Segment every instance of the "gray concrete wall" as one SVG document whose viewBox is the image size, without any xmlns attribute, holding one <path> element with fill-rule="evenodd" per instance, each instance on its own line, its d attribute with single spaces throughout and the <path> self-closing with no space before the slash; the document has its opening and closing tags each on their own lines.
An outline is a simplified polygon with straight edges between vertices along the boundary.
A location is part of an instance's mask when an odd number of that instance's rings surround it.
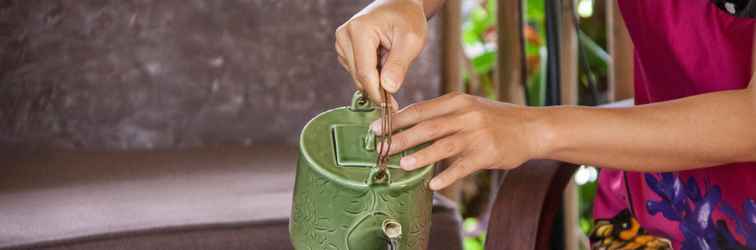
<svg viewBox="0 0 756 250">
<path fill-rule="evenodd" d="M 0 0 L 0 146 L 98 150 L 115 150 L 188 147 L 227 144 L 296 143 L 299 131 L 307 120 L 323 110 L 347 104 L 353 91 L 351 80 L 338 64 L 333 47 L 333 30 L 369 1 L 331 0 Z M 397 96 L 402 105 L 439 94 L 440 66 L 438 25 L 433 23 L 428 47 L 412 69 L 406 87 Z"/>
</svg>

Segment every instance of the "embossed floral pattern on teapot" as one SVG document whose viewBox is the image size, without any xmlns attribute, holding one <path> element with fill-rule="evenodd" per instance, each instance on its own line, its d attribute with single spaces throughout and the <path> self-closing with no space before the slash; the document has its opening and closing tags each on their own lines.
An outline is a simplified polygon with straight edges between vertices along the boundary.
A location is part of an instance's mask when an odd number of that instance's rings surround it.
<svg viewBox="0 0 756 250">
<path fill-rule="evenodd" d="M 389 159 L 387 175 L 378 175 L 374 136 L 368 129 L 370 123 L 380 117 L 377 109 L 358 92 L 354 97 L 351 106 L 329 110 L 312 119 L 304 128 L 300 136 L 300 153 L 297 169 L 290 225 L 290 234 L 292 243 L 296 249 L 382 250 L 389 249 L 414 250 L 427 248 L 431 217 L 432 193 L 427 187 L 432 174 L 432 165 L 409 173 L 398 168 L 398 161 L 401 156 L 414 152 L 417 148 L 394 155 Z"/>
</svg>

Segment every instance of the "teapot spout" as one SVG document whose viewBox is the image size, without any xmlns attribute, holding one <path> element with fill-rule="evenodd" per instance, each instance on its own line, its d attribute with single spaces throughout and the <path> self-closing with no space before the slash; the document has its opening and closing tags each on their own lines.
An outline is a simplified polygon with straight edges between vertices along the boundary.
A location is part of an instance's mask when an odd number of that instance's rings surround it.
<svg viewBox="0 0 756 250">
<path fill-rule="evenodd" d="M 396 221 L 392 219 L 388 219 L 383 222 L 382 230 L 387 240 L 387 245 L 386 250 L 399 250 L 399 240 L 402 233 L 402 229 L 401 224 Z"/>
</svg>

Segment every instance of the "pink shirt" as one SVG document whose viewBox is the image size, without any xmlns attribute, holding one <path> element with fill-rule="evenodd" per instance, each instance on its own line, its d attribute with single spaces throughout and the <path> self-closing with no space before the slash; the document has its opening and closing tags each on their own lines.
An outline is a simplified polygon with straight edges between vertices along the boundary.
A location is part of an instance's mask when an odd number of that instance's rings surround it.
<svg viewBox="0 0 756 250">
<path fill-rule="evenodd" d="M 752 73 L 751 62 L 754 28 L 754 19 L 735 18 L 706 0 L 617 0 L 635 46 L 635 100 L 638 105 L 670 100 L 710 92 L 746 88 Z M 594 208 L 594 218 L 610 218 L 629 206 L 633 214 L 650 234 L 665 237 L 672 240 L 675 249 L 732 249 L 738 247 L 756 248 L 756 163 L 739 163 L 694 170 L 669 173 L 648 173 L 626 172 L 626 182 L 622 171 L 603 169 L 600 174 L 598 190 Z"/>
</svg>

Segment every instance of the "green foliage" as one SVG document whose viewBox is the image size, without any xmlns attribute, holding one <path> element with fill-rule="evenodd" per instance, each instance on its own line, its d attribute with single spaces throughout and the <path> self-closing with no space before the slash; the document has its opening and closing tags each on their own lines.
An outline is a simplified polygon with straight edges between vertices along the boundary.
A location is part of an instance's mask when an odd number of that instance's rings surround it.
<svg viewBox="0 0 756 250">
<path fill-rule="evenodd" d="M 463 28 L 463 41 L 465 45 L 469 45 L 482 44 L 485 38 L 485 33 L 491 28 L 495 26 L 496 22 L 495 7 L 496 1 L 492 0 L 488 0 L 486 6 L 477 6 L 470 11 L 468 18 Z"/>
<path fill-rule="evenodd" d="M 578 33 L 580 49 L 585 51 L 583 52 L 584 57 L 580 59 L 581 63 L 586 63 L 589 68 L 590 66 L 590 72 L 580 72 L 578 81 L 588 88 L 589 82 L 598 83 L 598 76 L 606 76 L 608 73 L 608 66 L 610 58 L 607 52 L 592 40 L 589 36 L 582 32 Z M 584 68 L 585 64 L 580 66 Z"/>
<path fill-rule="evenodd" d="M 482 250 L 484 249 L 484 245 L 482 241 L 481 241 L 477 238 L 466 237 L 463 242 L 463 249 L 466 250 Z"/>
<path fill-rule="evenodd" d="M 476 54 L 468 55 L 475 75 L 471 76 L 466 71 L 465 78 L 465 84 L 469 87 L 471 77 L 475 77 L 480 84 L 479 89 L 485 97 L 495 99 L 496 95 L 493 83 L 493 73 L 497 59 L 496 58 L 496 49 L 491 44 L 490 35 L 493 31 L 496 24 L 496 0 L 487 0 L 486 5 L 477 5 L 470 11 L 463 27 L 463 45 L 467 48 L 474 48 Z"/>
<path fill-rule="evenodd" d="M 542 24 L 544 23 L 544 15 L 545 11 L 544 7 L 545 1 L 543 0 L 526 0 L 526 4 L 525 8 L 526 20 L 537 23 Z"/>
<path fill-rule="evenodd" d="M 593 208 L 592 204 L 595 197 L 598 182 L 592 181 L 578 186 L 579 204 L 579 211 L 580 217 L 579 221 L 581 230 L 587 235 L 590 231 L 593 226 L 592 212 Z"/>
<path fill-rule="evenodd" d="M 545 51 L 545 48 L 542 48 L 537 55 L 540 61 L 539 68 L 532 75 L 528 76 L 528 80 L 527 84 L 528 90 L 528 104 L 532 106 L 545 106 L 546 88 L 546 79 L 545 75 L 546 69 L 546 63 L 542 63 L 546 61 L 546 53 L 540 53 L 540 51 Z"/>
<path fill-rule="evenodd" d="M 463 246 L 464 250 L 483 250 L 485 242 L 485 232 L 481 232 L 479 236 L 466 236 L 463 240 Z M 477 230 L 479 226 L 479 221 L 475 218 L 466 218 L 463 223 L 463 227 L 465 232 L 472 232 Z"/>
<path fill-rule="evenodd" d="M 527 90 L 528 96 L 526 97 L 529 105 L 534 106 L 541 106 L 545 105 L 546 87 L 546 78 L 545 73 L 546 63 L 545 43 L 535 43 L 526 38 L 525 49 L 525 53 L 528 58 L 538 58 L 538 65 L 528 65 L 532 67 L 535 66 L 538 68 L 530 69 L 527 78 Z M 545 34 L 538 30 L 544 30 L 545 25 L 544 20 L 544 6 L 545 2 L 542 0 L 528 0 L 524 2 L 524 10 L 526 22 L 536 35 L 536 39 L 540 41 L 545 41 Z"/>
<path fill-rule="evenodd" d="M 487 74 L 492 72 L 495 66 L 496 62 L 496 51 L 490 50 L 492 51 L 486 51 L 474 58 L 472 58 L 472 63 L 475 70 L 475 73 L 480 75 Z"/>
<path fill-rule="evenodd" d="M 590 217 L 581 216 L 579 220 L 579 226 L 582 232 L 586 235 L 588 235 L 593 227 L 593 222 L 590 218 Z"/>
</svg>

